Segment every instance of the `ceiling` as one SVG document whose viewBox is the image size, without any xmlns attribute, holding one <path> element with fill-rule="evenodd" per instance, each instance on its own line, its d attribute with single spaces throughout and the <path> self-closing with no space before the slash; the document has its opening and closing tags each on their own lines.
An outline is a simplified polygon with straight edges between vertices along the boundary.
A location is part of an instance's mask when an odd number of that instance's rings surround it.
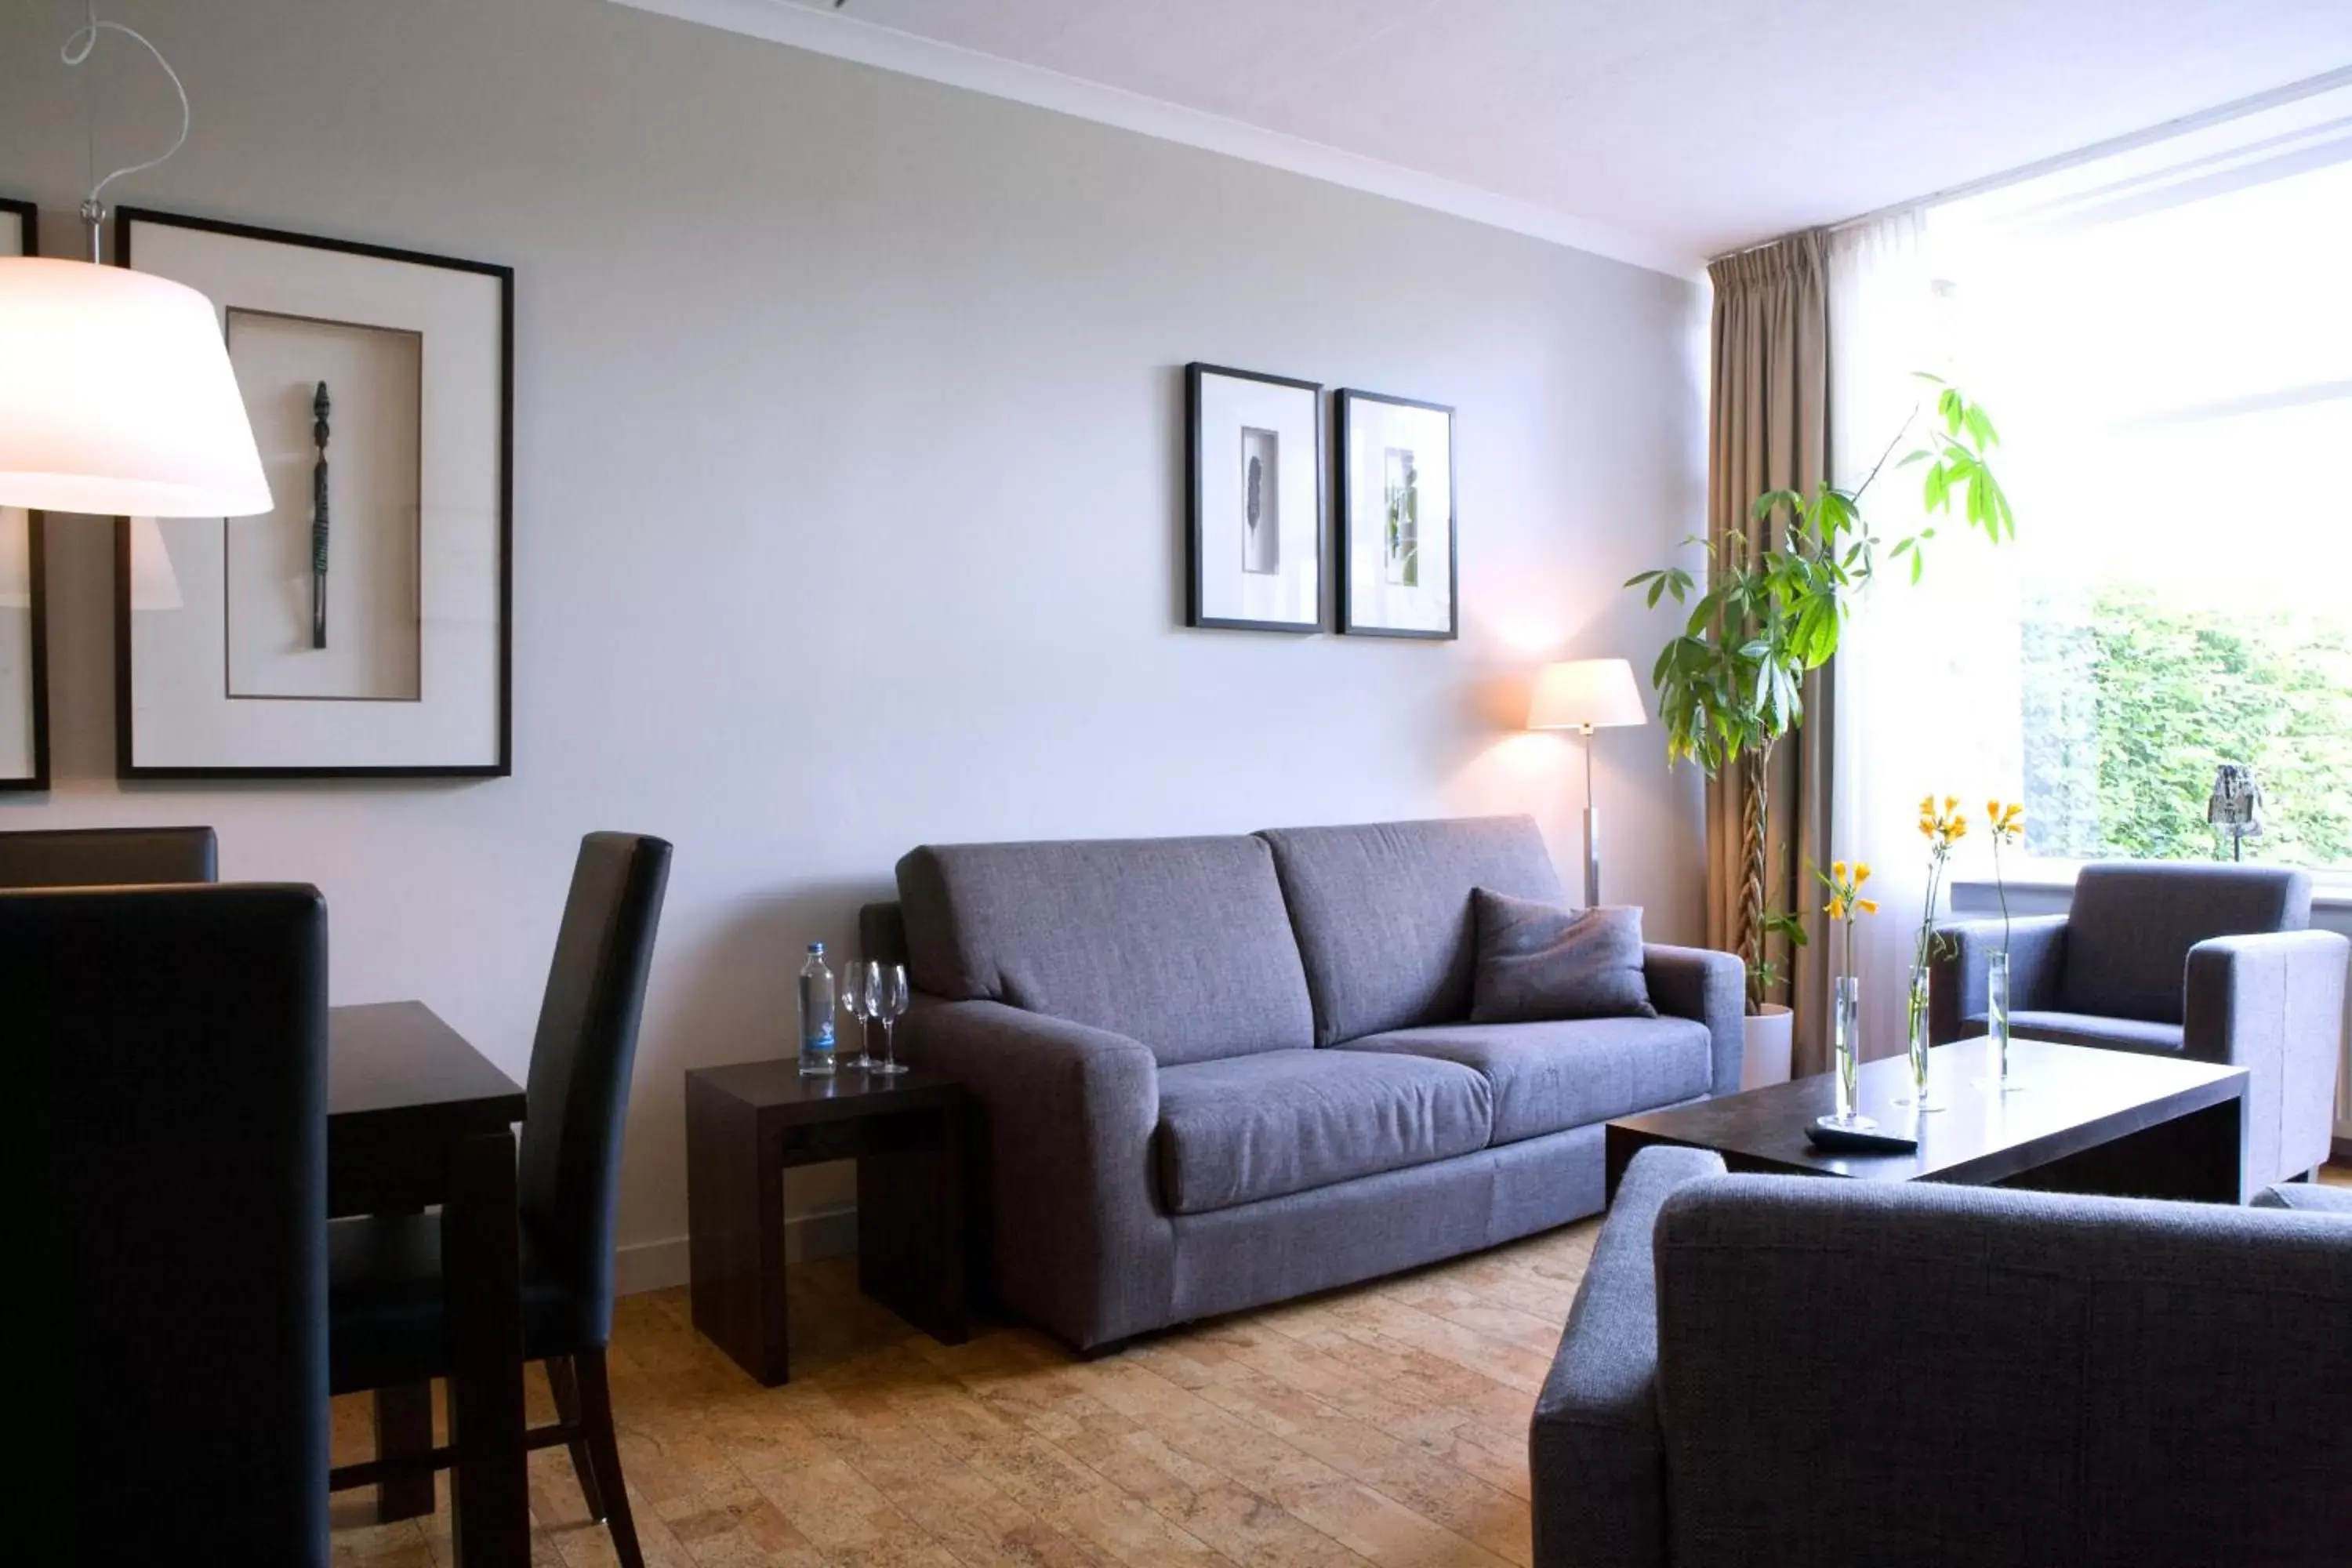
<svg viewBox="0 0 2352 1568">
<path fill-rule="evenodd" d="M 624 0 L 1343 180 L 1675 271 L 1745 244 L 1915 197 L 2352 65 L 2352 0 L 851 0 L 837 13 L 829 0 Z"/>
</svg>

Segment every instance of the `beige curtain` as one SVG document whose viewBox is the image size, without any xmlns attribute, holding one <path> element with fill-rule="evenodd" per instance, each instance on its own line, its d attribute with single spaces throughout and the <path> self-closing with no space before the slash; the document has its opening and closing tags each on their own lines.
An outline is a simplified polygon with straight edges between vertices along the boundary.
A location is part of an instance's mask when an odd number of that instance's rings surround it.
<svg viewBox="0 0 2352 1568">
<path fill-rule="evenodd" d="M 1712 331 L 1708 531 L 1719 552 L 1731 547 L 1727 534 L 1742 532 L 1751 559 L 1761 549 L 1748 515 L 1756 496 L 1776 487 L 1810 492 L 1824 479 L 1829 461 L 1827 241 L 1813 230 L 1717 261 L 1709 268 L 1715 294 Z M 1776 998 L 1795 1006 L 1795 1071 L 1823 1071 L 1828 1064 L 1829 942 L 1811 867 L 1828 864 L 1833 733 L 1832 687 L 1823 668 L 1807 680 L 1805 725 L 1778 745 L 1770 762 L 1764 834 L 1766 876 L 1760 886 L 1749 887 L 1748 842 L 1758 769 L 1745 762 L 1711 783 L 1707 791 L 1709 945 L 1738 952 L 1745 925 L 1743 909 L 1804 911 L 1811 943 L 1798 954 L 1779 953 L 1785 980 Z"/>
</svg>

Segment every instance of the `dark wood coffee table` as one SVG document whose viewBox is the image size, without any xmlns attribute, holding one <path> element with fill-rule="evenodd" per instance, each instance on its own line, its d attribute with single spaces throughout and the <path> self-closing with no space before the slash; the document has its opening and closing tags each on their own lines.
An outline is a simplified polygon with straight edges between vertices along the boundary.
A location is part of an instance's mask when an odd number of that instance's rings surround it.
<svg viewBox="0 0 2352 1568">
<path fill-rule="evenodd" d="M 1654 1143 L 1716 1151 L 1732 1171 L 1831 1175 L 1867 1181 L 1926 1181 L 2227 1203 L 2242 1202 L 2245 1070 L 2196 1061 L 2021 1039 L 2011 1043 L 2011 1091 L 1991 1088 L 1991 1041 L 1979 1037 L 1936 1048 L 1930 1053 L 1933 1092 L 1948 1108 L 1925 1114 L 1895 1102 L 1911 1092 L 1908 1062 L 1900 1056 L 1864 1063 L 1860 1069 L 1860 1110 L 1885 1131 L 1918 1137 L 1916 1153 L 1830 1155 L 1809 1144 L 1804 1130 L 1815 1118 L 1834 1110 L 1834 1087 L 1828 1074 L 1811 1077 L 1680 1108 L 1612 1121 L 1605 1131 L 1606 1184 L 1611 1199 L 1633 1154 Z"/>
</svg>

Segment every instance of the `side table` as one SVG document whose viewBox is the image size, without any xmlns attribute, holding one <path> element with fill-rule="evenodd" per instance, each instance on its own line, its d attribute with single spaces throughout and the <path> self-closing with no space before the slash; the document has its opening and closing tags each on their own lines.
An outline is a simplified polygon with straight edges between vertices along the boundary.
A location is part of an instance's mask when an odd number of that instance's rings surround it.
<svg viewBox="0 0 2352 1568">
<path fill-rule="evenodd" d="M 847 1068 L 830 1078 L 806 1077 L 789 1058 L 691 1070 L 685 1075 L 692 1324 L 765 1386 L 789 1379 L 784 1273 L 782 1172 L 789 1167 L 852 1158 L 856 1161 L 860 1289 L 944 1343 L 961 1343 L 969 1337 L 963 1195 L 965 1100 L 958 1081 L 919 1069 L 891 1077 Z"/>
</svg>

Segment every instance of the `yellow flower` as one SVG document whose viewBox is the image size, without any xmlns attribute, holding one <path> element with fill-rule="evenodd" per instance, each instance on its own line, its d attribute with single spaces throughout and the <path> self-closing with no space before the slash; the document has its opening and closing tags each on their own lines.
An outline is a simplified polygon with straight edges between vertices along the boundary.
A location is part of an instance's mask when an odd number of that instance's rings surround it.
<svg viewBox="0 0 2352 1568">
<path fill-rule="evenodd" d="M 1963 816 L 1956 816 L 1951 819 L 1948 829 L 1948 837 L 1955 841 L 1966 836 L 1969 826 L 1968 820 Z"/>
<path fill-rule="evenodd" d="M 1875 915 L 1879 910 L 1879 905 L 1875 900 L 1865 899 L 1858 900 L 1855 906 L 1861 912 Z"/>
<path fill-rule="evenodd" d="M 1958 813 L 1959 802 L 1957 796 L 1948 795 L 1944 798 L 1944 810 L 1948 814 Z"/>
<path fill-rule="evenodd" d="M 1935 802 L 1932 794 L 1923 797 L 1920 806 L 1920 813 L 1923 817 L 1930 816 L 1934 813 Z"/>
<path fill-rule="evenodd" d="M 1998 825 L 2001 820 L 2003 816 L 2002 805 L 1996 799 L 1988 801 L 1986 805 L 1986 816 L 1989 822 Z"/>
<path fill-rule="evenodd" d="M 1832 921 L 1846 919 L 1846 907 L 1843 898 L 1833 897 L 1825 907 L 1825 911 Z"/>
<path fill-rule="evenodd" d="M 1931 816 L 1923 815 L 1919 820 L 1918 828 L 1923 836 L 1933 837 L 1936 831 L 1936 824 Z"/>
<path fill-rule="evenodd" d="M 1853 875 L 1853 882 L 1858 887 L 1868 880 L 1872 874 L 1872 869 L 1867 862 L 1856 864 Z"/>
<path fill-rule="evenodd" d="M 1847 863 L 1842 860 L 1832 861 L 1831 868 L 1832 879 L 1835 881 L 1842 882 L 1847 879 L 1848 872 Z"/>
</svg>

